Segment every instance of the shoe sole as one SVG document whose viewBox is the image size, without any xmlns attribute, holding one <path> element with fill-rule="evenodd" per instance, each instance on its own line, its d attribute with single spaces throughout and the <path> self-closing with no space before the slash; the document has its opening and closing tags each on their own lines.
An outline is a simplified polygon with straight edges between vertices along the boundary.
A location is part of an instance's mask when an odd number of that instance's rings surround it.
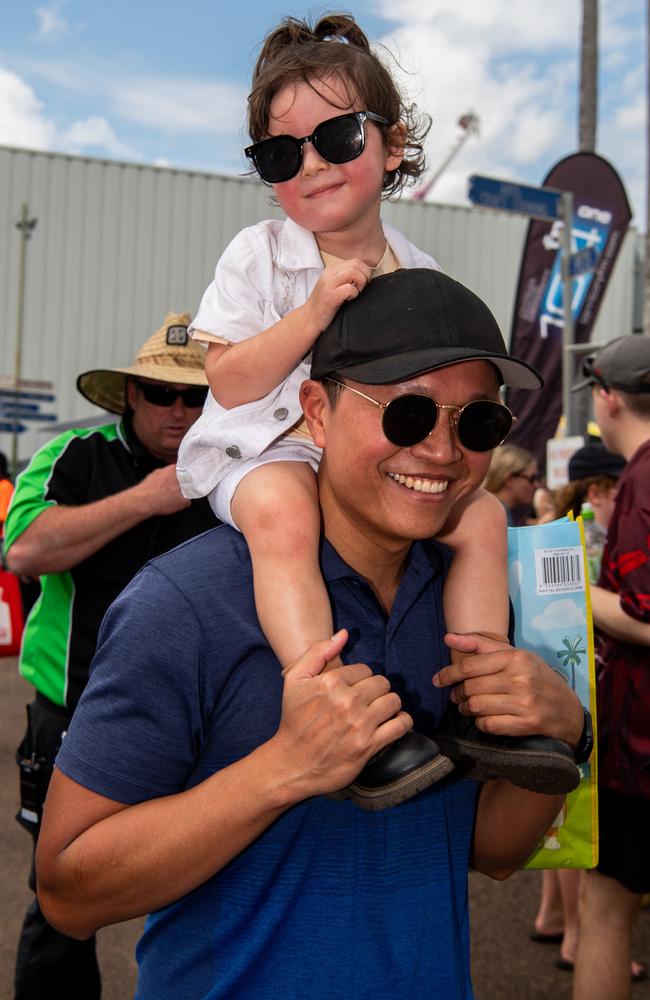
<svg viewBox="0 0 650 1000">
<path fill-rule="evenodd" d="M 367 811 L 378 811 L 398 805 L 423 791 L 450 773 L 454 767 L 452 761 L 440 753 L 431 761 L 414 771 L 378 788 L 372 788 L 353 783 L 340 791 L 326 796 L 333 801 L 351 800 L 359 807 Z"/>
<path fill-rule="evenodd" d="M 449 740 L 437 733 L 435 738 L 441 750 L 452 759 L 454 765 L 463 771 L 463 776 L 483 782 L 498 777 L 505 778 L 518 787 L 542 794 L 566 794 L 576 788 L 580 781 L 580 773 L 575 763 L 562 754 L 553 752 L 494 748 L 459 739 Z"/>
</svg>

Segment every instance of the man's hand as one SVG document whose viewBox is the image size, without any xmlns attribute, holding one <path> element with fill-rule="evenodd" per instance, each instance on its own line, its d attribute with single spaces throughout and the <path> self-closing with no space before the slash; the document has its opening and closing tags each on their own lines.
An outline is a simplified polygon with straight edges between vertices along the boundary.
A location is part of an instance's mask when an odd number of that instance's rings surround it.
<svg viewBox="0 0 650 1000">
<path fill-rule="evenodd" d="M 281 724 L 273 741 L 279 754 L 278 764 L 282 777 L 291 789 L 291 796 L 296 801 L 318 794 L 334 792 L 348 785 L 355 778 L 372 755 L 410 730 L 414 724 L 411 717 L 401 710 L 401 702 L 397 694 L 391 691 L 388 679 L 382 675 L 375 675 L 365 664 L 346 665 L 324 672 L 326 664 L 339 654 L 347 642 L 348 634 L 342 629 L 331 639 L 314 643 L 286 673 Z"/>
<path fill-rule="evenodd" d="M 73 506 L 58 505 L 46 506 L 10 547 L 7 562 L 14 573 L 31 576 L 67 571 L 103 548 L 106 544 L 148 518 L 157 515 L 170 515 L 190 505 L 190 501 L 182 496 L 174 465 L 168 465 L 150 473 L 138 484 L 90 503 Z"/>
<path fill-rule="evenodd" d="M 450 633 L 444 639 L 450 649 L 467 654 L 452 665 L 444 668 L 433 677 L 434 686 L 441 687 L 454 685 L 450 697 L 456 703 L 461 714 L 472 717 L 478 729 L 489 734 L 514 736 L 541 735 L 556 738 L 573 747 L 577 746 L 583 730 L 584 718 L 579 699 L 560 674 L 553 670 L 536 654 L 478 634 L 463 635 Z"/>
<path fill-rule="evenodd" d="M 185 498 L 181 492 L 174 463 L 150 472 L 139 484 L 131 488 L 143 505 L 149 516 L 162 515 L 170 515 L 190 506 L 191 501 Z"/>
</svg>

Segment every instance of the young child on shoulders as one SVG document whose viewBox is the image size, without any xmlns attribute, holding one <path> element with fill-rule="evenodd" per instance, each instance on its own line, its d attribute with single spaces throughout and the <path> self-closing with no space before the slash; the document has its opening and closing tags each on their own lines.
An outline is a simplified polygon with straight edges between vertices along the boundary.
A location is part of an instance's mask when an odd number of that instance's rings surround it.
<svg viewBox="0 0 650 1000">
<path fill-rule="evenodd" d="M 380 218 L 381 200 L 419 177 L 423 169 L 422 142 L 428 128 L 405 103 L 388 69 L 371 50 L 365 35 L 350 15 L 326 15 L 314 27 L 289 17 L 266 38 L 256 64 L 249 102 L 249 129 L 253 144 L 245 151 L 262 180 L 271 186 L 287 220 L 268 220 L 239 232 L 222 256 L 191 327 L 194 338 L 207 344 L 206 370 L 211 390 L 205 410 L 181 444 L 178 471 L 183 492 L 187 497 L 208 496 L 216 516 L 243 532 L 251 552 L 256 604 L 260 625 L 284 669 L 293 663 L 313 641 L 333 634 L 332 612 L 319 566 L 320 517 L 316 481 L 320 452 L 306 430 L 299 401 L 299 385 L 310 376 L 310 349 L 344 301 L 357 297 L 372 278 L 399 268 L 439 266 Z M 446 621 L 449 631 L 506 634 L 508 622 L 506 539 L 500 504 L 482 491 L 472 498 L 443 539 L 456 551 L 443 594 Z M 349 796 L 368 808 L 381 808 L 411 796 L 451 769 L 433 741 L 418 737 L 411 785 L 400 779 L 400 791 L 364 787 L 363 772 Z"/>
</svg>

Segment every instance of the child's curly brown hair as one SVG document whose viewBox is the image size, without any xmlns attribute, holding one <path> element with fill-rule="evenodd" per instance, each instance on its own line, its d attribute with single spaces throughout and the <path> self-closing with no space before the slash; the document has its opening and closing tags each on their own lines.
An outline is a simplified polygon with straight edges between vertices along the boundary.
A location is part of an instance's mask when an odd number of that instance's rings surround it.
<svg viewBox="0 0 650 1000">
<path fill-rule="evenodd" d="M 389 125 L 381 126 L 387 149 L 395 145 L 395 135 L 390 128 L 399 123 L 404 128 L 402 161 L 398 167 L 386 173 L 383 185 L 384 196 L 388 197 L 419 178 L 425 167 L 423 144 L 431 124 L 430 117 L 419 115 L 414 104 L 407 105 L 390 73 L 370 47 L 367 37 L 350 14 L 333 13 L 324 16 L 312 27 L 307 21 L 288 16 L 265 39 L 253 72 L 252 88 L 248 101 L 248 122 L 251 139 L 256 143 L 267 137 L 271 103 L 282 88 L 293 82 L 302 81 L 316 89 L 315 83 L 334 76 L 343 86 L 350 106 L 360 102 L 360 110 L 369 110 L 387 119 Z"/>
</svg>

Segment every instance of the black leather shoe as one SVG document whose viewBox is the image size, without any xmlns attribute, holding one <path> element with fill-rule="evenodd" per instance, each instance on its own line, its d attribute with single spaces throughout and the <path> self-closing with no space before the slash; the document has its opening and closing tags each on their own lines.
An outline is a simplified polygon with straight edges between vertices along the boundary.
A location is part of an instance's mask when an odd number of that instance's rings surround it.
<svg viewBox="0 0 650 1000">
<path fill-rule="evenodd" d="M 461 715 L 456 704 L 450 701 L 435 737 L 442 751 L 450 758 L 461 776 L 483 781 L 495 778 L 505 778 L 515 785 L 534 792 L 546 794 L 566 794 L 577 787 L 581 776 L 570 747 L 562 741 L 543 736 L 511 737 L 486 734 L 477 729 L 472 718 Z"/>
<path fill-rule="evenodd" d="M 397 805 L 413 797 L 449 773 L 453 768 L 452 762 L 440 753 L 438 746 L 431 738 L 411 730 L 403 737 L 380 751 L 370 759 L 352 784 L 341 791 L 327 796 L 334 800 L 350 799 L 362 809 L 376 811 Z"/>
</svg>

